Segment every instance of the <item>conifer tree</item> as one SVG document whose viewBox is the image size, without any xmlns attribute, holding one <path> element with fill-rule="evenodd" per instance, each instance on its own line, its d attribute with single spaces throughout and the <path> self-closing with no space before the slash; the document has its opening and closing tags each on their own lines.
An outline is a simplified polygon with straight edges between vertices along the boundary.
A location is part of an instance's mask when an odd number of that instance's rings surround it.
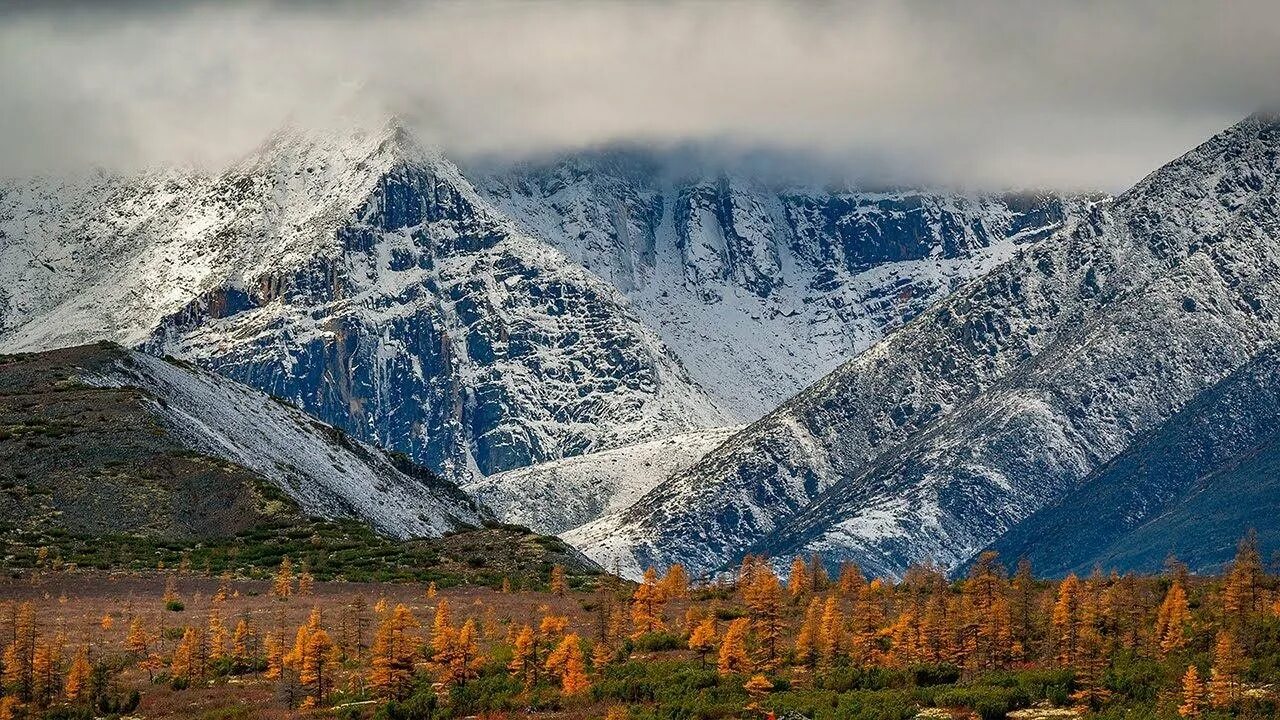
<svg viewBox="0 0 1280 720">
<path fill-rule="evenodd" d="M 274 578 L 272 586 L 272 592 L 275 597 L 281 600 L 287 600 L 293 593 L 293 586 L 294 580 L 292 564 L 288 556 L 284 556 L 281 561 Z"/>
<path fill-rule="evenodd" d="M 1197 718 L 1201 717 L 1205 704 L 1204 698 L 1205 690 L 1196 667 L 1192 665 L 1187 668 L 1182 680 L 1182 702 L 1178 709 L 1179 715 L 1185 718 Z"/>
<path fill-rule="evenodd" d="M 125 642 L 126 649 L 131 653 L 141 656 L 147 655 L 148 649 L 148 636 L 142 620 L 138 617 L 134 617 L 130 623 Z"/>
<path fill-rule="evenodd" d="M 614 653 L 604 642 L 596 642 L 593 646 L 591 660 L 591 664 L 594 670 L 599 673 L 610 664 L 614 661 Z M 705 668 L 705 657 L 703 663 Z"/>
<path fill-rule="evenodd" d="M 764 668 L 772 668 L 779 657 L 781 635 L 783 630 L 782 609 L 782 592 L 779 580 L 767 564 L 761 564 L 753 573 L 753 582 L 744 591 L 744 600 L 764 654 Z"/>
<path fill-rule="evenodd" d="M 812 581 L 809 575 L 809 567 L 802 557 L 796 556 L 792 561 L 788 578 L 787 587 L 788 593 L 793 602 L 797 601 L 812 590 Z"/>
<path fill-rule="evenodd" d="M 681 563 L 675 563 L 669 566 L 660 584 L 660 589 L 664 599 L 682 599 L 687 597 L 689 592 L 689 576 Z"/>
<path fill-rule="evenodd" d="M 820 598 L 814 597 L 809 602 L 800 628 L 796 635 L 795 644 L 795 657 L 799 664 L 811 669 L 816 666 L 820 655 L 822 623 L 823 602 Z"/>
<path fill-rule="evenodd" d="M 773 689 L 773 683 L 768 678 L 761 674 L 755 674 L 742 686 L 748 692 L 749 702 L 746 709 L 751 710 L 760 710 L 762 701 Z"/>
<path fill-rule="evenodd" d="M 713 649 L 716 633 L 716 627 L 714 618 L 708 617 L 700 622 L 692 631 L 688 643 L 688 648 L 697 654 L 702 667 L 706 668 L 706 656 Z"/>
<path fill-rule="evenodd" d="M 1188 600 L 1181 581 L 1175 579 L 1158 610 L 1155 632 L 1158 654 L 1162 657 L 1185 647 L 1188 641 L 1187 634 L 1190 627 L 1191 617 Z"/>
<path fill-rule="evenodd" d="M 1239 700 L 1239 674 L 1244 665 L 1244 660 L 1231 632 L 1226 630 L 1219 630 L 1215 640 L 1208 690 L 1210 704 L 1213 708 L 1223 710 L 1230 709 Z"/>
<path fill-rule="evenodd" d="M 301 597 L 308 597 L 313 594 L 314 586 L 314 577 L 308 568 L 307 564 L 303 563 L 298 574 L 296 594 Z"/>
<path fill-rule="evenodd" d="M 645 572 L 641 583 L 636 589 L 632 597 L 632 622 L 633 628 L 632 637 L 637 638 L 664 630 L 665 626 L 662 617 L 662 612 L 665 602 L 665 596 L 660 586 L 656 570 L 650 566 Z"/>
<path fill-rule="evenodd" d="M 403 696 L 411 683 L 415 654 L 414 645 L 410 632 L 420 624 L 410 610 L 402 604 L 397 604 L 393 611 L 385 617 L 378 627 L 370 653 L 371 663 L 369 683 L 382 697 L 398 698 Z"/>
<path fill-rule="evenodd" d="M 305 640 L 306 644 L 298 670 L 300 683 L 310 691 L 311 697 L 318 701 L 323 701 L 329 693 L 333 684 L 332 674 L 336 665 L 334 652 L 335 647 L 328 633 L 322 627 L 307 631 Z"/>
<path fill-rule="evenodd" d="M 37 648 L 37 633 L 34 606 L 28 601 L 17 605 L 13 611 L 12 622 L 12 638 L 5 650 L 3 658 L 4 682 L 24 702 L 29 702 L 33 699 L 35 679 L 35 656 Z"/>
<path fill-rule="evenodd" d="M 1261 611 L 1265 600 L 1264 585 L 1265 575 L 1259 550 L 1256 531 L 1250 530 L 1239 543 L 1237 552 L 1227 575 L 1223 596 L 1223 608 L 1228 619 L 1237 624 L 1246 624 L 1251 617 Z"/>
<path fill-rule="evenodd" d="M 564 637 L 552 652 L 548 655 L 546 663 L 548 670 L 560 676 L 562 691 L 566 696 L 574 696 L 586 691 L 590 686 L 585 670 L 585 661 L 581 649 L 580 640 L 578 634 L 570 633 Z"/>
<path fill-rule="evenodd" d="M 1074 665 L 1079 649 L 1079 639 L 1082 626 L 1083 604 L 1081 583 L 1076 575 L 1072 572 L 1060 585 L 1051 620 L 1057 660 L 1064 665 Z"/>
<path fill-rule="evenodd" d="M 751 672 L 753 668 L 746 647 L 746 642 L 750 621 L 746 618 L 739 618 L 730 622 L 722 640 L 718 656 L 717 670 L 720 675 L 737 674 L 746 674 Z"/>
<path fill-rule="evenodd" d="M 844 647 L 844 623 L 838 600 L 835 596 L 830 596 L 825 601 L 821 620 L 819 640 L 819 662 L 821 667 L 829 668 Z"/>
<path fill-rule="evenodd" d="M 846 562 L 841 564 L 837 585 L 838 592 L 843 598 L 854 599 L 859 597 L 866 583 L 865 579 L 858 565 L 850 562 Z"/>
<path fill-rule="evenodd" d="M 549 582 L 549 588 L 551 593 L 557 596 L 564 596 L 568 590 L 568 586 L 564 566 L 557 564 L 552 566 Z"/>
<path fill-rule="evenodd" d="M 830 578 L 826 567 L 820 556 L 815 553 L 811 555 L 810 562 L 809 574 L 812 586 L 814 592 L 823 592 L 827 590 L 830 584 Z"/>
<path fill-rule="evenodd" d="M 84 698 L 87 692 L 90 676 L 92 669 L 89 660 L 89 651 L 87 646 L 81 646 L 75 655 L 66 676 L 65 685 L 65 694 L 68 700 L 74 703 Z"/>
<path fill-rule="evenodd" d="M 1006 582 L 995 552 L 983 552 L 971 569 L 963 587 L 964 609 L 962 648 L 969 667 L 980 672 L 1005 667 L 1011 654 L 1012 636 L 1009 607 L 1006 595 Z"/>
<path fill-rule="evenodd" d="M 267 665 L 264 675 L 265 679 L 274 680 L 280 678 L 284 665 L 283 641 L 279 634 L 269 631 L 264 638 L 264 648 Z"/>
<path fill-rule="evenodd" d="M 852 604 L 848 643 L 849 656 L 856 665 L 869 665 L 877 662 L 879 653 L 878 640 L 883 614 L 880 606 L 881 594 L 884 584 L 877 578 L 863 587 Z"/>
<path fill-rule="evenodd" d="M 536 683 L 538 671 L 537 644 L 533 630 L 527 623 L 519 632 L 513 644 L 513 655 L 508 667 L 514 677 L 522 679 L 527 689 Z"/>
<path fill-rule="evenodd" d="M 237 623 L 234 629 L 232 637 L 232 660 L 239 665 L 243 665 L 250 660 L 251 652 L 250 644 L 252 641 L 252 630 L 246 618 L 241 618 Z"/>
<path fill-rule="evenodd" d="M 1037 598 L 1036 585 L 1031 562 L 1024 556 L 1019 561 L 1010 585 L 1010 610 L 1011 630 L 1015 647 L 1015 654 L 1020 655 L 1031 652 L 1035 640 L 1036 618 L 1036 602 Z"/>
</svg>

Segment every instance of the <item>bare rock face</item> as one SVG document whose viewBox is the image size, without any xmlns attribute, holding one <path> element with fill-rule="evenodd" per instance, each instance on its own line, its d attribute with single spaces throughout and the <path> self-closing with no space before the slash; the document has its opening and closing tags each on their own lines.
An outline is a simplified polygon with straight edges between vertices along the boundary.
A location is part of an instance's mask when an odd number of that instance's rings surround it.
<svg viewBox="0 0 1280 720">
<path fill-rule="evenodd" d="M 700 571 L 715 570 L 749 550 L 780 556 L 816 552 L 832 560 L 853 559 L 875 574 L 898 575 L 912 562 L 931 560 L 953 568 L 1070 489 L 1276 342 L 1280 328 L 1280 118 L 1256 114 L 1158 171 L 1113 201 L 1097 205 L 1079 222 L 1017 253 L 1006 263 L 966 286 L 739 434 L 630 508 L 574 531 L 568 537 L 609 565 L 611 552 L 632 567 L 681 561 Z"/>
<path fill-rule="evenodd" d="M 187 176 L 95 180 L 97 191 L 55 219 L 33 217 L 46 189 L 26 187 L 4 194 L 14 217 L 2 267 L 12 278 L 0 341 L 8 349 L 43 348 L 105 337 L 184 358 L 283 398 L 362 439 L 401 451 L 449 477 L 463 479 L 677 431 L 723 424 L 727 416 L 690 378 L 657 336 L 640 322 L 617 291 L 546 244 L 522 233 L 488 206 L 449 161 L 421 148 L 394 125 L 378 133 L 339 138 L 287 131 L 274 138 L 253 157 L 217 177 Z"/>
</svg>

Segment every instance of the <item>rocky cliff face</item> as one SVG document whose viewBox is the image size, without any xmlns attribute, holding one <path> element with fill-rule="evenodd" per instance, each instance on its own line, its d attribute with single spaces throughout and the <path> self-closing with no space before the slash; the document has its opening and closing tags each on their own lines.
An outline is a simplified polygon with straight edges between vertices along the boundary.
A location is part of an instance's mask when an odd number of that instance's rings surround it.
<svg viewBox="0 0 1280 720">
<path fill-rule="evenodd" d="M 984 196 L 910 190 L 875 193 L 842 186 L 812 186 L 779 182 L 751 174 L 693 168 L 674 152 L 616 148 L 473 172 L 478 190 L 529 233 L 551 243 L 625 294 L 638 316 L 673 348 L 695 379 L 740 421 L 756 419 L 971 279 L 1080 215 L 1093 199 L 1043 194 Z"/>
<path fill-rule="evenodd" d="M 1155 430 L 1142 435 L 1123 453 L 1091 474 L 1057 501 L 1029 517 L 999 538 L 992 547 L 1009 561 L 1026 556 L 1040 572 L 1056 575 L 1091 572 L 1093 568 L 1157 572 L 1171 553 L 1195 569 L 1215 570 L 1233 558 L 1237 540 L 1252 528 L 1265 536 L 1280 529 L 1276 509 L 1280 463 L 1280 350 L 1273 347 L 1208 389 Z"/>
<path fill-rule="evenodd" d="M 521 233 L 486 205 L 452 164 L 392 127 L 382 132 L 341 138 L 283 132 L 247 161 L 214 178 L 106 180 L 98 199 L 53 221 L 31 215 L 32 200 L 6 193 L 14 217 L 3 266 L 21 293 L 6 299 L 4 347 L 15 349 L 56 345 L 104 336 L 185 358 L 281 397 L 365 440 L 399 450 L 453 478 L 467 478 L 682 430 L 723 424 L 726 415 L 696 386 L 656 335 L 639 321 L 619 293 L 548 245 Z M 117 219 L 101 229 L 95 223 L 104 203 Z M 102 264 L 86 267 L 87 257 L 101 253 Z"/>
<path fill-rule="evenodd" d="M 721 446 L 687 471 L 621 513 L 576 530 L 568 537 L 599 554 L 626 550 L 622 562 L 633 567 L 681 560 L 699 570 L 714 570 L 747 549 L 783 556 L 804 551 L 857 561 L 873 572 L 896 575 L 911 563 L 928 559 L 953 567 L 1070 488 L 1280 337 L 1280 202 L 1280 119 L 1259 114 L 1228 130 L 1044 242 L 1019 250 L 1011 260 L 967 286 Z"/>
</svg>

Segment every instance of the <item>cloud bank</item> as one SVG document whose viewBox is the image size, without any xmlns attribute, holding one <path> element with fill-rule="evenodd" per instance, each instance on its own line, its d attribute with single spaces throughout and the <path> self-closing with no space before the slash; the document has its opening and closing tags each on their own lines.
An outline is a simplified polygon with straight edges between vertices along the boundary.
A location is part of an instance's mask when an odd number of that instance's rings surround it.
<svg viewBox="0 0 1280 720">
<path fill-rule="evenodd" d="M 716 139 L 745 147 L 791 148 L 854 164 L 871 157 L 902 176 L 993 185 L 1120 189 L 1203 138 L 1276 99 L 1280 61 L 1280 4 L 1258 0 L 1212 3 L 1193 1 L 1076 2 L 592 3 L 566 1 L 536 3 L 195 3 L 176 8 L 167 3 L 119 2 L 24 4 L 0 11 L 0 161 L 4 175 L 52 172 L 93 165 L 124 168 L 181 162 L 221 165 L 247 152 L 284 121 L 347 124 L 392 111 L 407 119 L 425 139 L 460 155 L 537 153 L 619 141 L 670 143 Z"/>
</svg>

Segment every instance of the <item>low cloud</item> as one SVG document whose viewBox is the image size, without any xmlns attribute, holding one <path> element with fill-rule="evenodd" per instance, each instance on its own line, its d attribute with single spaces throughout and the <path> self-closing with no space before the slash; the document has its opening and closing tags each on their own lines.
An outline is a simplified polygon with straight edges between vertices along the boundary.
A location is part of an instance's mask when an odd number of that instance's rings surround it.
<svg viewBox="0 0 1280 720">
<path fill-rule="evenodd" d="M 1280 4 L 1250 0 L 1222 3 L 1168 1 L 1034 3 L 975 1 L 968 2 L 750 3 L 206 3 L 175 8 L 162 3 L 53 3 L 0 11 L 0 150 L 4 174 L 55 172 L 93 165 L 124 168 L 181 162 L 221 165 L 247 152 L 282 122 L 355 124 L 391 111 L 407 119 L 425 139 L 459 155 L 536 153 L 620 141 L 671 143 L 706 140 L 819 154 L 831 162 L 890 169 L 899 177 L 1005 186 L 1089 187 L 1116 190 L 1256 108 L 1274 102 L 1280 65 Z"/>
</svg>

